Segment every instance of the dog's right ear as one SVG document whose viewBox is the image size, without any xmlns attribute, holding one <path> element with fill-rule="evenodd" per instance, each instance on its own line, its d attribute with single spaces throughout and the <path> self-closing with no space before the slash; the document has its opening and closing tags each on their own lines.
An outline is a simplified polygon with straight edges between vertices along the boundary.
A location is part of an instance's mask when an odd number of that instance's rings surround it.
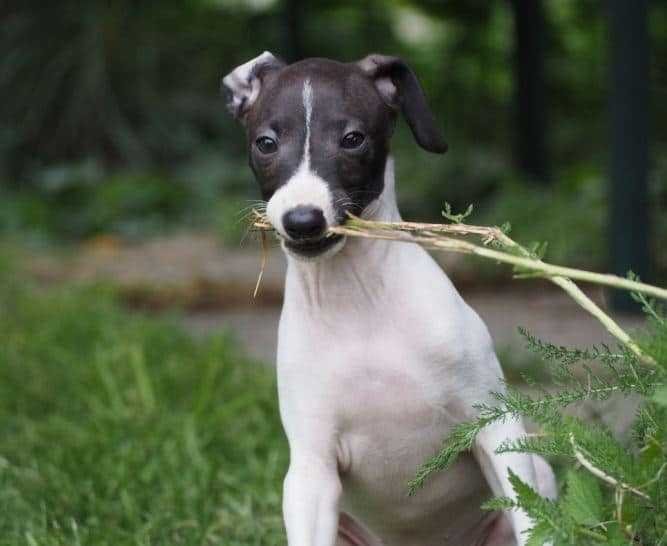
<svg viewBox="0 0 667 546">
<path fill-rule="evenodd" d="M 284 67 L 285 63 L 278 59 L 270 52 L 266 51 L 257 57 L 237 67 L 222 79 L 221 90 L 226 101 L 227 108 L 234 118 L 244 122 L 246 115 L 256 100 L 261 90 L 262 78 L 270 71 Z"/>
</svg>

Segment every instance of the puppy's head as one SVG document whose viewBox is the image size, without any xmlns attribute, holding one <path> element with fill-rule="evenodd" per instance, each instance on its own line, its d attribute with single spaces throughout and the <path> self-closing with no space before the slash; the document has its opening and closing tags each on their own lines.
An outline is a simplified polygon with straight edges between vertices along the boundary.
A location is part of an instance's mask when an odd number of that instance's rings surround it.
<svg viewBox="0 0 667 546">
<path fill-rule="evenodd" d="M 267 215 L 282 238 L 284 248 L 295 257 L 310 259 L 331 255 L 344 246 L 344 238 L 326 235 L 328 228 L 344 222 L 348 212 L 359 216 L 383 191 L 385 165 L 398 111 L 403 113 L 418 144 L 429 152 L 444 153 L 446 148 L 416 77 L 403 61 L 394 57 L 371 55 L 356 63 L 342 63 L 325 59 L 307 59 L 287 66 L 269 53 L 265 53 L 238 67 L 222 79 L 229 111 L 246 129 L 250 165 L 259 183 L 263 197 L 267 202 Z"/>
</svg>

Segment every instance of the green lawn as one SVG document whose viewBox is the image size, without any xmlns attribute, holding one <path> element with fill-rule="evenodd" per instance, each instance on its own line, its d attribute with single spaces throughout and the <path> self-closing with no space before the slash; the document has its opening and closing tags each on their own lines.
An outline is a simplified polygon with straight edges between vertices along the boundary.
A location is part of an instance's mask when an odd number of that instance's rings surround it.
<svg viewBox="0 0 667 546">
<path fill-rule="evenodd" d="M 169 321 L 135 316 L 119 308 L 109 290 L 77 288 L 38 290 L 18 280 L 7 268 L 0 272 L 0 545 L 207 545 L 270 545 L 284 543 L 280 511 L 280 489 L 287 462 L 287 452 L 279 422 L 273 372 L 242 357 L 225 336 L 197 342 Z"/>
</svg>

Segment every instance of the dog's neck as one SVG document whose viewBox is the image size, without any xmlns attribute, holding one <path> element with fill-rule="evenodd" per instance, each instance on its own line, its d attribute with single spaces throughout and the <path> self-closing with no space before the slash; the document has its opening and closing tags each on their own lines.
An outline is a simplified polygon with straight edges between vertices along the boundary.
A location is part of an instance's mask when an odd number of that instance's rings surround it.
<svg viewBox="0 0 667 546">
<path fill-rule="evenodd" d="M 395 188 L 395 174 L 394 161 L 393 157 L 389 156 L 386 161 L 384 175 L 384 187 L 382 192 L 378 199 L 369 204 L 362 214 L 363 219 L 379 221 L 400 221 L 401 219 L 397 204 Z"/>
<path fill-rule="evenodd" d="M 382 278 L 392 270 L 392 258 L 402 245 L 387 241 L 367 239 L 358 237 L 349 237 L 345 245 L 337 254 L 321 260 L 307 261 L 301 260 L 288 255 L 286 290 L 290 292 L 290 297 L 297 297 L 305 307 L 323 308 L 333 303 L 337 306 L 348 302 L 367 305 L 381 298 L 386 284 Z M 368 205 L 362 215 L 364 219 L 379 221 L 401 221 L 398 209 L 395 190 L 394 162 L 392 157 L 388 157 L 385 167 L 383 191 L 377 199 Z"/>
</svg>

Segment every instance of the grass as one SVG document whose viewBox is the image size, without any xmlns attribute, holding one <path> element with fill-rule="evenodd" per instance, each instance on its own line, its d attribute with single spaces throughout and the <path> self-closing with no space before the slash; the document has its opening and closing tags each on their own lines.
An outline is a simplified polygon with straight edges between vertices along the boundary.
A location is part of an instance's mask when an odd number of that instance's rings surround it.
<svg viewBox="0 0 667 546">
<path fill-rule="evenodd" d="M 203 545 L 210 544 L 270 546 L 284 542 L 280 512 L 280 484 L 287 465 L 287 450 L 280 426 L 272 371 L 242 357 L 224 335 L 197 342 L 169 321 L 132 315 L 118 307 L 111 292 L 100 288 L 65 288 L 43 292 L 15 279 L 17 275 L 0 266 L 0 545 Z"/>
</svg>

